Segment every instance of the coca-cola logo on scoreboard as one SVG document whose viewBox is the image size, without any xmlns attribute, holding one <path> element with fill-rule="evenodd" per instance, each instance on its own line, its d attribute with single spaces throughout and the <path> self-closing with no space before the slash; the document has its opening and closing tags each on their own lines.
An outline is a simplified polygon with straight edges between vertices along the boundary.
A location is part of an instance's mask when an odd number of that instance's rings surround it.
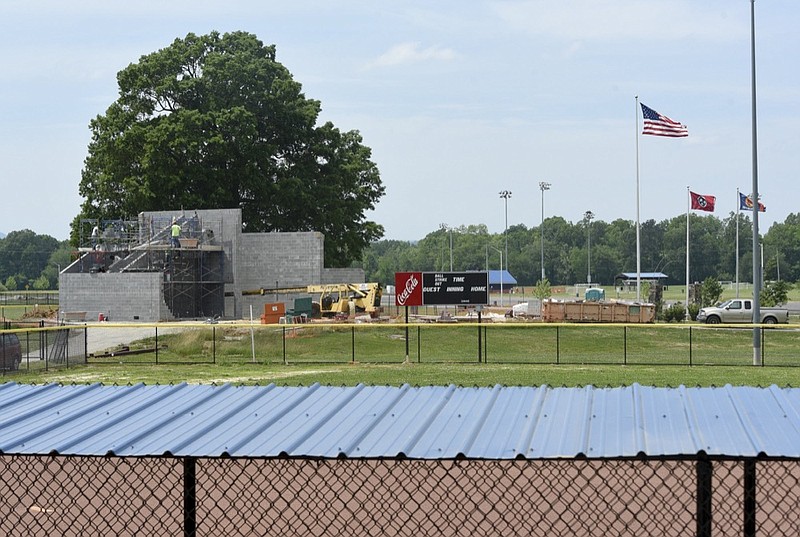
<svg viewBox="0 0 800 537">
<path fill-rule="evenodd" d="M 395 275 L 396 297 L 395 301 L 397 306 L 418 306 L 423 305 L 422 286 L 422 272 L 397 272 Z"/>
</svg>

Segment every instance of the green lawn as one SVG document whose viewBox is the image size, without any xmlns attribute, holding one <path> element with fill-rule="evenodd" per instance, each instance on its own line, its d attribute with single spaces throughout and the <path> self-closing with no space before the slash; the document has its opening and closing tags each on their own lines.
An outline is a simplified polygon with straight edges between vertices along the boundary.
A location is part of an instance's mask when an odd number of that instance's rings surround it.
<svg viewBox="0 0 800 537">
<path fill-rule="evenodd" d="M 159 354 L 149 353 L 93 360 L 87 367 L 45 367 L 40 361 L 23 364 L 23 370 L 0 379 L 38 383 L 50 382 L 157 383 L 207 383 L 214 382 L 253 383 L 354 385 L 359 383 L 385 385 L 413 384 L 516 385 L 618 386 L 636 383 L 659 386 L 696 385 L 800 385 L 800 333 L 796 324 L 764 332 L 764 367 L 752 367 L 752 330 L 741 328 L 711 328 L 694 325 L 689 332 L 687 324 L 623 326 L 579 324 L 500 323 L 483 325 L 479 352 L 477 326 L 458 324 L 420 324 L 409 327 L 407 364 L 405 327 L 389 324 L 362 326 L 321 326 L 293 328 L 257 327 L 251 339 L 248 326 L 201 325 L 178 336 L 159 336 Z M 32 306 L 6 305 L 3 312 L 7 318 L 18 319 Z M 670 286 L 664 294 L 665 301 L 684 300 L 684 286 Z M 607 286 L 606 298 L 635 299 L 635 291 L 623 291 Z M 575 297 L 575 287 L 553 286 L 559 298 Z M 503 297 L 504 306 L 528 299 L 521 288 L 519 293 Z M 134 342 L 132 348 L 153 348 L 155 337 Z M 38 338 L 34 335 L 25 340 L 32 352 L 38 350 Z M 733 297 L 736 290 L 726 285 L 723 298 Z M 792 289 L 789 300 L 800 300 L 800 290 Z M 743 286 L 739 293 L 745 297 L 750 289 Z M 73 352 L 79 352 L 81 346 L 70 343 Z M 491 301 L 500 303 L 498 294 Z M 437 314 L 442 308 L 427 313 Z"/>
<path fill-rule="evenodd" d="M 101 383 L 232 383 L 306 385 L 316 382 L 335 385 L 359 384 L 398 385 L 405 383 L 416 385 L 518 385 L 615 386 L 636 383 L 659 386 L 696 385 L 800 385 L 800 332 L 793 326 L 764 331 L 764 367 L 752 367 L 752 329 L 733 328 L 669 325 L 627 325 L 508 323 L 482 326 L 479 363 L 477 325 L 427 324 L 409 326 L 408 359 L 406 363 L 405 327 L 388 324 L 341 326 L 270 327 L 258 325 L 250 336 L 249 326 L 197 325 L 181 334 L 160 336 L 158 356 L 154 352 L 92 359 L 90 365 L 41 371 L 42 363 L 30 363 L 34 370 L 7 375 L 5 379 L 21 382 Z M 156 338 L 147 338 L 134 343 L 131 348 L 154 348 Z"/>
</svg>

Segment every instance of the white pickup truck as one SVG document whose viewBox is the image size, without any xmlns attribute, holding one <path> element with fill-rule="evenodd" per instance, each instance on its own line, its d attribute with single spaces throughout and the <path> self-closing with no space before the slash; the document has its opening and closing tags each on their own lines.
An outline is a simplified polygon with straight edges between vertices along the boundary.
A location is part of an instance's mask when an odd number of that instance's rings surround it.
<svg viewBox="0 0 800 537">
<path fill-rule="evenodd" d="M 709 324 L 732 323 L 753 323 L 753 308 L 751 299 L 732 299 L 726 301 L 715 307 L 708 307 L 700 309 L 696 318 L 697 321 Z M 788 310 L 781 308 L 760 308 L 761 324 L 767 324 L 788 323 Z"/>
</svg>

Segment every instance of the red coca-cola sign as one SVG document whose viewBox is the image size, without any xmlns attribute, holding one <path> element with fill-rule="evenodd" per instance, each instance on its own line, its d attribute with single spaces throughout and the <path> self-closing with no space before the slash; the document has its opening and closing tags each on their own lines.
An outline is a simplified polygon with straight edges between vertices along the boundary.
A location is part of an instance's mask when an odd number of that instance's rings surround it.
<svg viewBox="0 0 800 537">
<path fill-rule="evenodd" d="M 423 305 L 422 276 L 422 272 L 395 272 L 395 282 L 396 290 L 395 301 L 397 306 L 418 306 Z"/>
</svg>

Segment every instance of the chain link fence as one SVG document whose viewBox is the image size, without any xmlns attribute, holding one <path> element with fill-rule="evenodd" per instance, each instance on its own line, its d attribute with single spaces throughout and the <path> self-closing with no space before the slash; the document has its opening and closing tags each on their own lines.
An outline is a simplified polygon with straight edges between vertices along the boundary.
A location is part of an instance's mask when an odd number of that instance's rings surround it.
<svg viewBox="0 0 800 537">
<path fill-rule="evenodd" d="M 40 328 L 21 330 L 11 330 L 11 323 L 6 323 L 6 329 L 0 336 L 0 363 L 3 374 L 11 374 L 20 371 L 48 370 L 52 368 L 66 368 L 87 363 L 87 326 L 63 326 L 45 328 L 42 323 Z"/>
<path fill-rule="evenodd" d="M 236 364 L 397 363 L 407 360 L 422 363 L 465 363 L 684 366 L 705 365 L 752 366 L 752 327 L 651 325 L 544 324 L 534 323 L 490 324 L 303 324 L 293 325 L 203 324 L 119 325 L 97 323 L 57 327 L 13 330 L 20 350 L 11 349 L 5 338 L 0 341 L 0 357 L 7 363 L 17 356 L 20 370 L 26 371 L 87 364 Z M 800 346 L 800 328 L 789 326 L 761 328 L 762 364 L 768 366 L 800 366 L 797 350 Z M 14 373 L 13 368 L 5 367 L 2 374 Z"/>
<path fill-rule="evenodd" d="M 545 535 L 625 536 L 798 535 L 800 523 L 795 511 L 800 497 L 798 460 L 683 458 L 679 459 L 541 460 L 466 460 L 233 458 L 23 456 L 1 455 L 0 464 L 3 513 L 0 517 L 0 533 L 7 535 L 60 536 L 106 535 L 129 536 L 221 535 L 232 536 L 271 535 L 291 536 L 368 535 L 404 536 Z"/>
</svg>

